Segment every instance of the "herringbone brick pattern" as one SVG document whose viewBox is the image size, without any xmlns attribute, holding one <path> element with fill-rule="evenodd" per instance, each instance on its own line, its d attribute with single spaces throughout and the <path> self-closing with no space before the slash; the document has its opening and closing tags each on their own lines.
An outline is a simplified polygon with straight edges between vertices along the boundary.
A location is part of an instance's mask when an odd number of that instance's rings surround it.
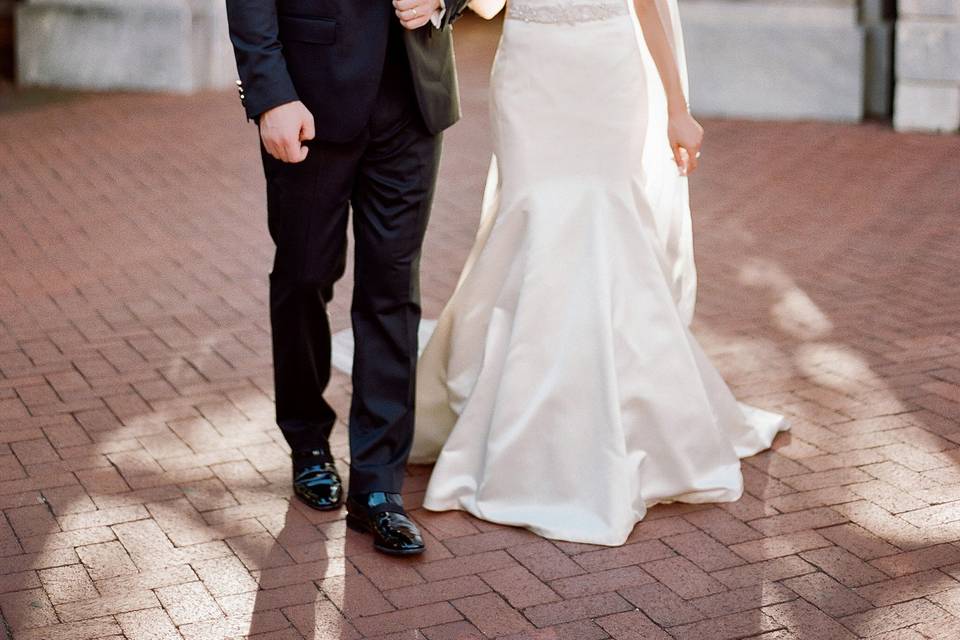
<svg viewBox="0 0 960 640">
<path fill-rule="evenodd" d="M 454 513 L 432 514 L 416 508 L 429 468 L 410 468 L 405 497 L 425 531 L 430 551 L 418 560 L 392 560 L 371 552 L 369 541 L 346 530 L 340 513 L 315 513 L 289 500 L 288 459 L 273 423 L 265 280 L 270 258 L 254 135 L 231 94 L 190 97 L 102 96 L 0 114 L 0 612 L 18 640 L 267 638 L 271 640 L 520 638 L 590 640 L 763 638 L 769 640 L 960 638 L 960 145 L 957 138 L 896 135 L 885 127 L 709 121 L 703 167 L 693 184 L 701 292 L 696 331 L 742 399 L 792 416 L 793 432 L 743 465 L 748 493 L 737 504 L 656 507 L 621 549 L 558 543 Z M 496 35 L 493 27 L 468 23 L 458 30 L 467 119 L 449 134 L 440 192 L 424 264 L 425 312 L 434 318 L 452 288 L 474 233 L 488 152 L 484 81 Z M 346 327 L 347 278 L 331 311 L 336 328 Z M 342 414 L 348 402 L 348 379 L 336 376 L 330 395 Z M 336 429 L 335 453 L 346 457 L 344 429 Z"/>
</svg>

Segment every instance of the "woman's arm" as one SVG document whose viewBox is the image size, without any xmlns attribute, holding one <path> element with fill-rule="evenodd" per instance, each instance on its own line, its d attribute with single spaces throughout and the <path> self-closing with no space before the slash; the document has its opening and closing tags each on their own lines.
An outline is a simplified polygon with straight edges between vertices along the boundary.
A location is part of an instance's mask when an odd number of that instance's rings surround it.
<svg viewBox="0 0 960 640">
<path fill-rule="evenodd" d="M 667 96 L 668 112 L 672 114 L 687 111 L 687 105 L 672 45 L 669 40 L 655 0 L 634 0 L 637 15 L 646 43 L 657 68 Z"/>
<path fill-rule="evenodd" d="M 470 0 L 468 3 L 469 8 L 484 19 L 492 19 L 505 7 L 505 0 Z"/>
<path fill-rule="evenodd" d="M 696 169 L 703 135 L 703 129 L 690 114 L 683 88 L 673 48 L 668 36 L 655 0 L 634 0 L 637 17 L 647 45 L 657 69 L 666 93 L 669 124 L 668 135 L 676 162 L 682 174 L 686 175 Z"/>
</svg>

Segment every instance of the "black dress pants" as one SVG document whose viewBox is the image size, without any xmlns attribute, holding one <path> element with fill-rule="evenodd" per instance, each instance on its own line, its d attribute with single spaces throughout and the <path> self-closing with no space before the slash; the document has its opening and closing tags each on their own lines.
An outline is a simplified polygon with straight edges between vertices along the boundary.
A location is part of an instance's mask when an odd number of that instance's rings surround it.
<svg viewBox="0 0 960 640">
<path fill-rule="evenodd" d="M 361 137 L 347 144 L 308 142 L 309 154 L 302 163 L 285 164 L 262 152 L 268 191 L 268 226 L 277 249 L 270 279 L 270 297 L 277 422 L 293 451 L 325 448 L 337 415 L 322 396 L 330 379 L 331 339 L 327 307 L 332 298 L 334 284 L 343 274 L 346 266 L 348 217 L 352 207 L 355 245 L 355 280 L 351 311 L 355 343 L 352 404 L 349 419 L 351 461 L 349 493 L 356 496 L 373 491 L 399 492 L 413 437 L 417 335 L 421 312 L 419 301 L 419 258 L 433 195 L 440 152 L 441 138 L 426 131 L 416 103 L 398 26 L 392 30 L 386 65 L 373 114 Z"/>
</svg>

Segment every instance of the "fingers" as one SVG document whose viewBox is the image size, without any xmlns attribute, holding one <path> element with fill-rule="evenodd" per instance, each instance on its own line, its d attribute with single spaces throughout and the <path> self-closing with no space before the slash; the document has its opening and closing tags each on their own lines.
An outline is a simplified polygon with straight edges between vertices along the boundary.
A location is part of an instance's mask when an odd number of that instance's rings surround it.
<svg viewBox="0 0 960 640">
<path fill-rule="evenodd" d="M 262 140 L 267 153 L 276 159 L 286 163 L 295 163 L 303 161 L 307 156 L 308 148 L 301 144 L 301 140 L 299 136 L 274 137 L 268 134 L 262 135 Z M 304 137 L 301 139 L 305 140 L 313 139 L 314 134 L 311 124 L 310 134 L 310 138 Z"/>
<path fill-rule="evenodd" d="M 270 156 L 282 162 L 294 163 L 303 161 L 308 153 L 307 147 L 300 143 L 315 138 L 315 123 L 312 113 L 299 101 L 293 101 L 276 106 L 264 112 L 258 120 L 263 147 Z"/>
<path fill-rule="evenodd" d="M 675 144 L 672 148 L 675 162 L 678 168 L 682 173 L 684 168 L 684 164 L 682 148 L 679 144 Z"/>
<path fill-rule="evenodd" d="M 306 111 L 302 119 L 299 139 L 300 141 L 313 140 L 315 136 L 315 123 L 312 114 L 308 111 Z"/>
<path fill-rule="evenodd" d="M 312 116 L 308 114 L 303 119 L 297 132 L 279 133 L 274 130 L 263 131 L 261 136 L 263 141 L 264 147 L 269 154 L 276 159 L 286 163 L 297 163 L 303 161 L 307 156 L 309 149 L 301 142 L 315 139 L 315 124 Z"/>
<path fill-rule="evenodd" d="M 303 161 L 306 159 L 309 152 L 309 148 L 304 145 L 298 145 L 299 148 L 295 151 L 295 155 L 288 162 L 294 163 L 298 163 Z"/>
<path fill-rule="evenodd" d="M 692 170 L 691 165 L 692 156 L 687 149 L 678 144 L 674 146 L 674 159 L 678 167 L 679 172 L 681 176 L 688 176 Z"/>
<path fill-rule="evenodd" d="M 673 154 L 674 160 L 679 170 L 680 175 L 687 176 L 696 171 L 699 165 L 699 160 L 700 154 L 699 147 L 688 149 L 676 143 L 673 147 Z"/>
<path fill-rule="evenodd" d="M 287 162 L 296 163 L 301 162 L 306 159 L 309 149 L 306 145 L 301 144 L 301 142 L 314 139 L 315 135 L 315 122 L 313 116 L 308 110 L 304 108 L 301 118 L 297 139 L 288 142 L 286 156 L 287 154 Z"/>
<path fill-rule="evenodd" d="M 265 149 L 269 155 L 278 160 L 286 162 L 286 160 L 283 154 L 283 148 L 272 136 L 268 135 L 265 131 L 261 131 L 261 138 Z"/>
<path fill-rule="evenodd" d="M 439 5 L 436 0 L 393 0 L 393 4 L 395 12 L 403 27 L 411 30 L 419 28 L 429 23 L 432 15 L 436 10 Z"/>
<path fill-rule="evenodd" d="M 696 145 L 686 150 L 687 158 L 686 175 L 693 173 L 699 167 L 699 159 L 701 155 L 700 150 L 700 144 L 699 141 Z"/>
<path fill-rule="evenodd" d="M 688 174 L 691 173 L 697 169 L 699 165 L 699 160 L 701 156 L 701 151 L 703 140 L 703 129 L 698 127 L 698 135 L 696 139 L 696 143 L 688 149 L 689 160 L 688 165 Z"/>
<path fill-rule="evenodd" d="M 307 149 L 300 144 L 300 140 L 297 138 L 288 138 L 283 141 L 282 148 L 283 161 L 290 163 L 296 163 L 301 161 L 307 156 L 303 151 Z"/>
<path fill-rule="evenodd" d="M 420 15 L 410 20 L 405 20 L 401 18 L 401 25 L 408 30 L 413 30 L 421 28 L 430 22 L 431 16 L 424 16 Z"/>
</svg>

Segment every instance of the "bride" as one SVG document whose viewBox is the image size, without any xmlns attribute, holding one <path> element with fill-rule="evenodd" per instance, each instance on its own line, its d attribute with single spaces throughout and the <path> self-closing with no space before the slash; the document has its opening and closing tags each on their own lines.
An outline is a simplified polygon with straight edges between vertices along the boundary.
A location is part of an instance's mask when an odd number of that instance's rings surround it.
<svg viewBox="0 0 960 640">
<path fill-rule="evenodd" d="M 684 61 L 676 0 L 552 0 L 511 0 L 492 74 L 492 129 L 495 150 L 477 238 L 454 295 L 443 313 L 420 362 L 413 462 L 436 461 L 423 504 L 430 510 L 463 510 L 488 521 L 525 527 L 548 538 L 607 545 L 621 545 L 652 504 L 667 502 L 736 501 L 744 490 L 739 459 L 769 447 L 784 423 L 781 417 L 739 405 L 690 332 L 696 286 L 686 176 L 697 167 L 703 130 L 687 110 Z M 503 0 L 472 0 L 471 7 L 488 18 L 500 11 Z"/>
</svg>

